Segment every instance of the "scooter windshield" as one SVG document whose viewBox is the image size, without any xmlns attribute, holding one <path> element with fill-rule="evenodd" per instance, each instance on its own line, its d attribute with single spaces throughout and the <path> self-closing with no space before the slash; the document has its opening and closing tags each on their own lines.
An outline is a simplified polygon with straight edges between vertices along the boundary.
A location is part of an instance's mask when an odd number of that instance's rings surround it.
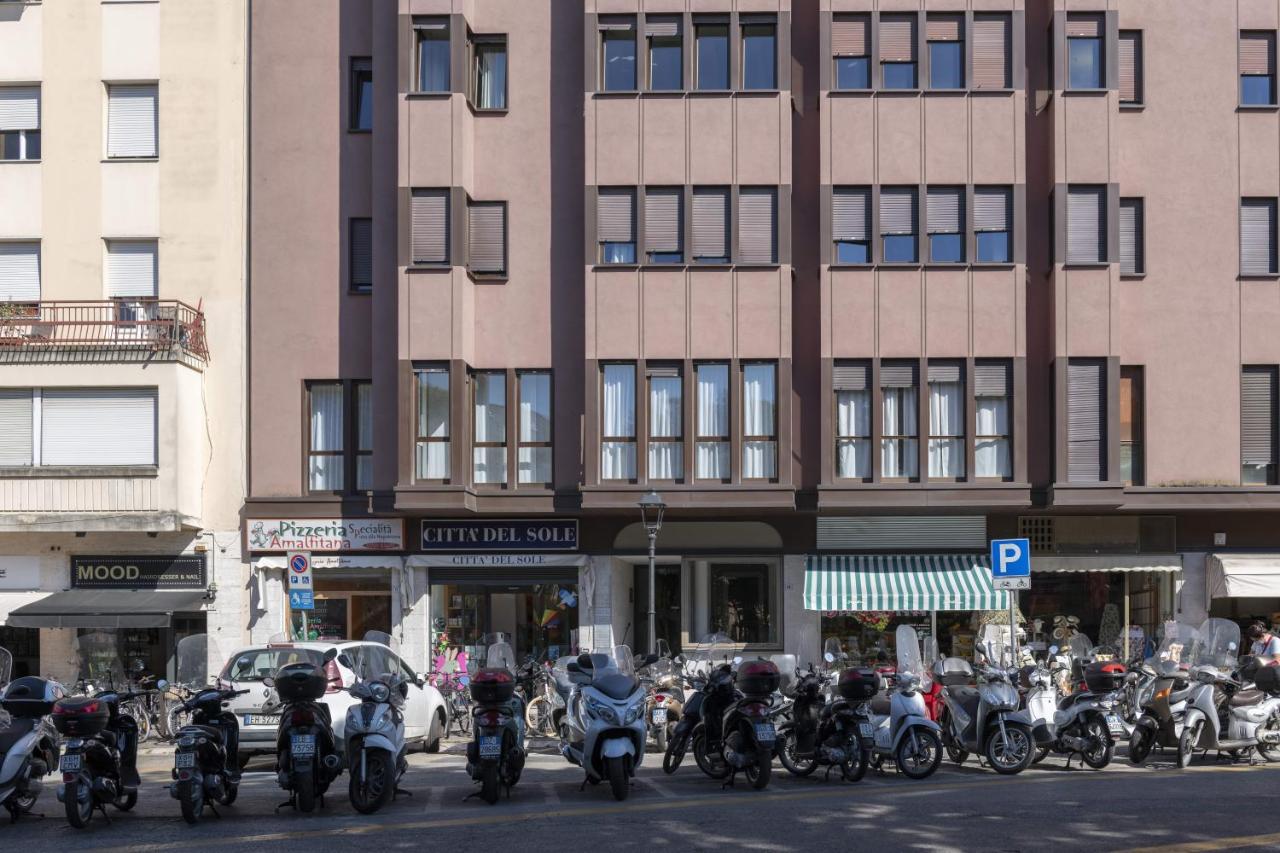
<svg viewBox="0 0 1280 853">
<path fill-rule="evenodd" d="M 918 635 L 914 628 L 908 625 L 900 625 L 896 630 L 895 638 L 897 662 L 897 674 L 902 675 L 910 675 L 918 679 L 921 687 L 927 689 L 928 687 L 926 671 L 923 664 L 923 659 Z"/>
<path fill-rule="evenodd" d="M 1241 636 L 1239 625 L 1232 621 L 1220 618 L 1209 618 L 1198 628 L 1198 637 L 1191 660 L 1192 667 L 1211 667 L 1223 673 L 1227 673 L 1235 669 L 1236 665 Z"/>
<path fill-rule="evenodd" d="M 10 681 L 12 673 L 12 654 L 6 649 L 0 647 L 0 690 Z"/>
<path fill-rule="evenodd" d="M 394 641 L 390 635 L 381 631 L 371 630 L 366 632 L 363 638 L 363 642 L 375 643 L 383 645 L 395 650 Z"/>
<path fill-rule="evenodd" d="M 1193 651 L 1198 639 L 1198 629 L 1181 623 L 1169 622 L 1164 625 L 1164 635 L 1155 655 L 1149 662 L 1158 672 L 1170 671 L 1189 668 Z"/>
<path fill-rule="evenodd" d="M 689 658 L 693 671 L 706 676 L 716 667 L 732 661 L 735 647 L 731 640 L 724 633 L 715 633 L 704 636 Z"/>
<path fill-rule="evenodd" d="M 80 636 L 74 641 L 77 648 L 78 676 L 92 684 L 96 690 L 124 689 L 127 683 L 125 676 L 115 632 L 98 631 Z"/>
<path fill-rule="evenodd" d="M 184 638 L 178 642 L 176 653 L 176 677 L 177 683 L 193 688 L 204 687 L 208 682 L 208 634 L 196 634 Z"/>
<path fill-rule="evenodd" d="M 510 672 L 514 673 L 516 668 L 515 654 L 509 643 L 502 641 L 488 645 L 483 668 L 494 669 L 505 669 Z"/>
<path fill-rule="evenodd" d="M 1069 639 L 1068 644 L 1069 652 L 1073 658 L 1082 662 L 1093 658 L 1094 652 L 1094 645 L 1085 634 L 1076 634 Z"/>
<path fill-rule="evenodd" d="M 824 642 L 823 651 L 823 671 L 831 671 L 842 668 L 848 658 L 838 637 L 830 637 Z"/>
<path fill-rule="evenodd" d="M 610 666 L 617 673 L 633 677 L 636 675 L 635 658 L 629 646 L 625 645 L 618 645 L 613 648 L 611 657 Z M 597 676 L 603 673 L 597 672 Z"/>
</svg>

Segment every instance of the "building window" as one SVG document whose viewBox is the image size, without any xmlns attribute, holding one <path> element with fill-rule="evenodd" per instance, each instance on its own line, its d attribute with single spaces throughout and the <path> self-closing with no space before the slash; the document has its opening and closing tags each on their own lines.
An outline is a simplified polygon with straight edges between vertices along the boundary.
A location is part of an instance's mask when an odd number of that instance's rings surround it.
<svg viewBox="0 0 1280 853">
<path fill-rule="evenodd" d="M 597 210 L 597 238 L 600 246 L 599 263 L 604 264 L 636 264 L 635 219 L 635 194 L 632 188 L 609 187 L 598 189 Z"/>
<path fill-rule="evenodd" d="M 25 303 L 33 309 L 40 298 L 41 282 L 40 243 L 35 241 L 12 242 L 0 241 L 0 303 Z M 9 305 L 6 312 L 16 316 L 18 309 L 13 305 Z"/>
<path fill-rule="evenodd" d="M 739 193 L 739 240 L 740 262 L 746 264 L 777 264 L 777 190 L 771 187 L 742 187 Z"/>
<path fill-rule="evenodd" d="M 1272 106 L 1276 105 L 1275 66 L 1275 33 L 1268 31 L 1241 31 L 1239 45 L 1240 105 L 1246 106 Z"/>
<path fill-rule="evenodd" d="M 696 75 L 695 84 L 696 90 L 729 90 L 729 80 L 728 22 L 720 18 L 699 20 L 694 18 Z"/>
<path fill-rule="evenodd" d="M 552 407 L 552 377 L 548 371 L 519 371 L 517 375 L 517 383 L 519 422 L 518 450 L 517 455 L 518 485 L 530 484 L 550 486 L 553 480 L 552 465 L 553 456 Z"/>
<path fill-rule="evenodd" d="M 477 110 L 503 110 L 507 108 L 508 65 L 507 40 L 503 34 L 493 36 L 476 36 L 472 42 L 472 61 L 473 65 L 472 102 Z"/>
<path fill-rule="evenodd" d="M 601 480 L 636 481 L 636 366 L 629 363 L 604 364 L 602 375 L 601 442 Z"/>
<path fill-rule="evenodd" d="M 349 221 L 349 288 L 353 291 L 366 293 L 372 290 L 372 219 L 367 217 L 352 217 Z"/>
<path fill-rule="evenodd" d="M 710 626 L 712 631 L 725 633 L 733 643 L 746 644 L 777 645 L 780 641 L 779 633 L 778 572 L 776 564 L 732 564 L 713 562 L 710 567 Z"/>
<path fill-rule="evenodd" d="M 1067 366 L 1066 406 L 1067 410 L 1067 481 L 1073 483 L 1104 482 L 1107 478 L 1106 437 L 1106 362 L 1102 359 L 1070 359 Z"/>
<path fill-rule="evenodd" d="M 414 25 L 417 41 L 418 72 L 417 77 L 417 91 L 428 93 L 448 93 L 451 89 L 450 69 L 451 60 L 449 24 L 447 19 L 415 20 Z"/>
<path fill-rule="evenodd" d="M 964 63 L 963 18 L 956 15 L 929 15 L 926 22 L 926 34 L 929 57 L 929 84 L 931 89 L 964 89 Z"/>
<path fill-rule="evenodd" d="M 157 388 L 13 388 L 0 390 L 0 466 L 76 466 L 111 467 L 156 465 Z"/>
<path fill-rule="evenodd" d="M 652 264 L 678 264 L 684 262 L 683 241 L 684 224 L 682 212 L 684 191 L 682 187 L 651 188 L 646 189 L 645 206 L 645 247 L 647 261 Z"/>
<path fill-rule="evenodd" d="M 350 61 L 349 130 L 366 131 L 372 130 L 373 107 L 373 89 L 372 60 L 368 57 L 352 57 Z"/>
<path fill-rule="evenodd" d="M 444 265 L 449 263 L 450 225 L 450 192 L 446 189 L 412 189 L 411 194 L 410 225 L 411 231 L 410 247 L 412 264 L 429 264 Z"/>
<path fill-rule="evenodd" d="M 747 90 L 772 90 L 777 88 L 777 53 L 776 18 L 756 16 L 743 16 L 741 26 L 742 89 Z"/>
<path fill-rule="evenodd" d="M 867 264 L 871 262 L 870 245 L 870 191 L 866 188 L 838 188 L 833 191 L 832 225 L 834 246 L 834 262 L 838 264 Z"/>
<path fill-rule="evenodd" d="M 1011 16 L 1007 14 L 975 14 L 973 23 L 972 44 L 972 79 L 971 84 L 974 89 L 1007 89 L 1012 87 L 1011 66 Z"/>
<path fill-rule="evenodd" d="M 959 361 L 929 362 L 928 369 L 929 413 L 928 476 L 933 479 L 961 480 L 965 475 L 965 423 L 966 419 L 964 365 Z"/>
<path fill-rule="evenodd" d="M 1068 46 L 1068 89 L 1098 90 L 1105 87 L 1103 68 L 1103 44 L 1104 22 L 1100 15 L 1068 15 L 1066 22 L 1066 31 Z"/>
<path fill-rule="evenodd" d="M 0 88 L 0 160 L 41 160 L 40 107 L 40 86 L 7 86 Z"/>
<path fill-rule="evenodd" d="M 1102 186 L 1086 186 L 1074 185 L 1068 188 L 1067 209 L 1067 264 L 1102 264 L 1107 262 L 1106 211 L 1106 188 Z"/>
<path fill-rule="evenodd" d="M 683 479 L 683 380 L 679 366 L 654 365 L 647 367 L 649 420 L 647 476 L 649 480 L 677 481 Z"/>
<path fill-rule="evenodd" d="M 435 481 L 447 481 L 451 478 L 450 437 L 451 433 L 450 420 L 451 405 L 450 394 L 450 373 L 446 366 L 415 369 L 416 416 L 415 475 L 416 480 Z"/>
<path fill-rule="evenodd" d="M 975 477 L 983 479 L 998 479 L 1007 480 L 1012 478 L 1011 427 L 1011 364 L 1006 361 L 977 361 L 974 368 L 975 420 Z"/>
<path fill-rule="evenodd" d="M 678 91 L 683 89 L 683 50 L 680 18 L 648 16 L 645 22 L 645 28 L 649 46 L 649 64 L 648 87 L 654 91 Z"/>
<path fill-rule="evenodd" d="M 603 91 L 633 91 L 637 89 L 636 74 L 636 32 L 634 19 L 601 17 L 599 22 L 601 41 L 601 85 Z"/>
<path fill-rule="evenodd" d="M 838 363 L 833 366 L 833 381 L 836 411 L 835 449 L 837 478 L 866 480 L 871 477 L 871 395 L 870 368 L 867 363 Z"/>
<path fill-rule="evenodd" d="M 468 200 L 468 269 L 472 274 L 500 276 L 507 274 L 506 249 L 506 222 L 507 206 L 505 202 L 482 202 Z"/>
<path fill-rule="evenodd" d="M 974 193 L 974 222 L 977 263 L 1009 263 L 1012 259 L 1011 227 L 1012 191 L 1007 187 L 976 187 Z"/>
<path fill-rule="evenodd" d="M 121 323 L 137 323 L 158 320 L 155 301 L 157 296 L 158 245 L 156 240 L 106 240 L 105 272 L 106 296 L 113 302 L 117 321 Z M 146 326 L 134 327 L 120 326 L 116 332 L 144 333 Z"/>
<path fill-rule="evenodd" d="M 777 479 L 777 369 L 774 363 L 749 363 L 743 365 L 743 398 L 742 479 Z"/>
<path fill-rule="evenodd" d="M 355 490 L 363 492 L 373 489 L 372 453 L 373 449 L 373 410 L 372 383 L 365 381 L 358 381 L 353 384 L 354 421 L 356 429 L 355 444 Z"/>
<path fill-rule="evenodd" d="M 698 363 L 695 368 L 697 386 L 696 391 L 696 422 L 695 475 L 697 479 L 728 481 L 730 477 L 730 442 L 729 365 L 725 363 Z"/>
<path fill-rule="evenodd" d="M 107 158 L 112 159 L 157 158 L 158 89 L 156 84 L 107 84 L 108 107 Z"/>
<path fill-rule="evenodd" d="M 927 193 L 927 222 L 929 241 L 930 261 L 934 263 L 961 263 L 965 260 L 964 249 L 965 229 L 964 225 L 965 191 L 964 187 L 929 187 Z"/>
<path fill-rule="evenodd" d="M 1118 53 L 1120 100 L 1121 105 L 1139 105 L 1143 103 L 1144 87 L 1142 32 L 1138 30 L 1125 30 L 1119 32 Z"/>
<path fill-rule="evenodd" d="M 1276 433 L 1277 429 L 1277 369 L 1273 366 L 1242 366 L 1241 398 L 1241 484 L 1246 485 L 1277 485 Z"/>
<path fill-rule="evenodd" d="M 896 16 L 884 15 L 880 23 L 880 56 L 883 85 L 884 89 L 913 89 L 917 88 L 916 16 Z"/>
<path fill-rule="evenodd" d="M 345 429 L 343 384 L 339 381 L 308 382 L 309 420 L 308 466 L 309 492 L 342 492 L 345 488 Z"/>
<path fill-rule="evenodd" d="M 880 192 L 880 227 L 882 238 L 882 260 L 886 263 L 914 263 L 918 261 L 916 224 L 918 220 L 918 210 L 917 189 L 913 187 L 885 187 Z"/>
<path fill-rule="evenodd" d="M 918 364 L 914 362 L 895 362 L 887 361 L 881 364 L 880 376 L 882 419 L 881 473 L 883 479 L 918 479 L 918 443 Z"/>
<path fill-rule="evenodd" d="M 1144 371 L 1142 366 L 1122 366 L 1120 373 L 1120 456 L 1121 478 L 1125 485 L 1142 485 L 1144 481 Z"/>
<path fill-rule="evenodd" d="M 1277 203 L 1275 198 L 1242 198 L 1240 209 L 1240 267 L 1242 275 L 1273 275 L 1277 273 L 1276 209 Z"/>
<path fill-rule="evenodd" d="M 1139 275 L 1145 273 L 1144 220 L 1144 201 L 1140 198 L 1121 198 L 1119 204 L 1120 271 L 1124 275 Z"/>
<path fill-rule="evenodd" d="M 506 373 L 501 371 L 477 371 L 472 375 L 473 397 L 473 481 L 477 484 L 505 484 L 507 479 L 506 416 Z"/>
<path fill-rule="evenodd" d="M 834 82 L 836 90 L 864 90 L 871 89 L 869 49 L 869 16 L 863 15 L 838 16 L 833 19 L 831 35 L 834 66 Z"/>
<path fill-rule="evenodd" d="M 730 244 L 729 231 L 729 189 L 721 187 L 694 187 L 692 197 L 693 212 L 692 233 L 692 256 L 694 263 L 728 264 L 730 260 L 729 253 Z"/>
</svg>

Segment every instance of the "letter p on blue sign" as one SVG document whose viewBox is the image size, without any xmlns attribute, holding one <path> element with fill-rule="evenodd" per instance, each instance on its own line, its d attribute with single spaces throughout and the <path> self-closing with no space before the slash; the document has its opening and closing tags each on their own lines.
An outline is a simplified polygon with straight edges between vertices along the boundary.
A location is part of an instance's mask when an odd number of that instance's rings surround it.
<svg viewBox="0 0 1280 853">
<path fill-rule="evenodd" d="M 1030 568 L 1030 547 L 1029 540 L 1025 538 L 991 541 L 991 572 L 997 588 L 1029 588 Z"/>
</svg>

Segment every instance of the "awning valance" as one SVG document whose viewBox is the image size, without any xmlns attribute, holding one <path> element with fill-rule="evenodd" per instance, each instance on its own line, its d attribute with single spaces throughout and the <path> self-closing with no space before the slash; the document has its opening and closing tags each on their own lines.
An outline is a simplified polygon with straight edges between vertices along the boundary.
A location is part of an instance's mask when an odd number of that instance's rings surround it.
<svg viewBox="0 0 1280 853">
<path fill-rule="evenodd" d="M 1182 559 L 1180 555 L 1086 555 L 1082 556 L 1036 555 L 1031 560 L 1032 573 L 1115 572 L 1180 572 L 1182 568 Z"/>
<path fill-rule="evenodd" d="M 192 613 L 204 610 L 205 590 L 119 590 L 76 589 L 55 593 L 10 612 L 7 624 L 12 627 L 31 628 L 146 628 L 169 627 L 173 613 Z"/>
<path fill-rule="evenodd" d="M 1256 553 L 1252 554 L 1210 554 L 1207 563 L 1207 586 L 1210 598 L 1241 597 L 1280 597 L 1280 553 Z"/>
<path fill-rule="evenodd" d="M 804 596 L 805 609 L 822 611 L 902 611 L 989 610 L 1008 609 L 1008 592 L 994 589 L 987 559 L 982 555 L 820 555 L 807 557 Z"/>
</svg>

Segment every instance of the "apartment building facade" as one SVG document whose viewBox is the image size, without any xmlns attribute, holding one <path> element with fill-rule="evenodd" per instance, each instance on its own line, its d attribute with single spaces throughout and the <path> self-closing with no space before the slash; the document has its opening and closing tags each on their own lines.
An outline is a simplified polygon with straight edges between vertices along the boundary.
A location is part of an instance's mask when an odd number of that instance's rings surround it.
<svg viewBox="0 0 1280 853">
<path fill-rule="evenodd" d="M 243 3 L 75 2 L 0 2 L 0 460 L 0 644 L 15 655 L 15 674 L 47 674 L 72 685 L 83 675 L 120 677 L 105 667 L 88 674 L 78 663 L 78 651 L 100 647 L 110 661 L 174 677 L 174 645 L 186 634 L 209 633 L 211 650 L 242 642 L 245 581 L 238 510 L 243 496 L 245 19 Z"/>
</svg>

